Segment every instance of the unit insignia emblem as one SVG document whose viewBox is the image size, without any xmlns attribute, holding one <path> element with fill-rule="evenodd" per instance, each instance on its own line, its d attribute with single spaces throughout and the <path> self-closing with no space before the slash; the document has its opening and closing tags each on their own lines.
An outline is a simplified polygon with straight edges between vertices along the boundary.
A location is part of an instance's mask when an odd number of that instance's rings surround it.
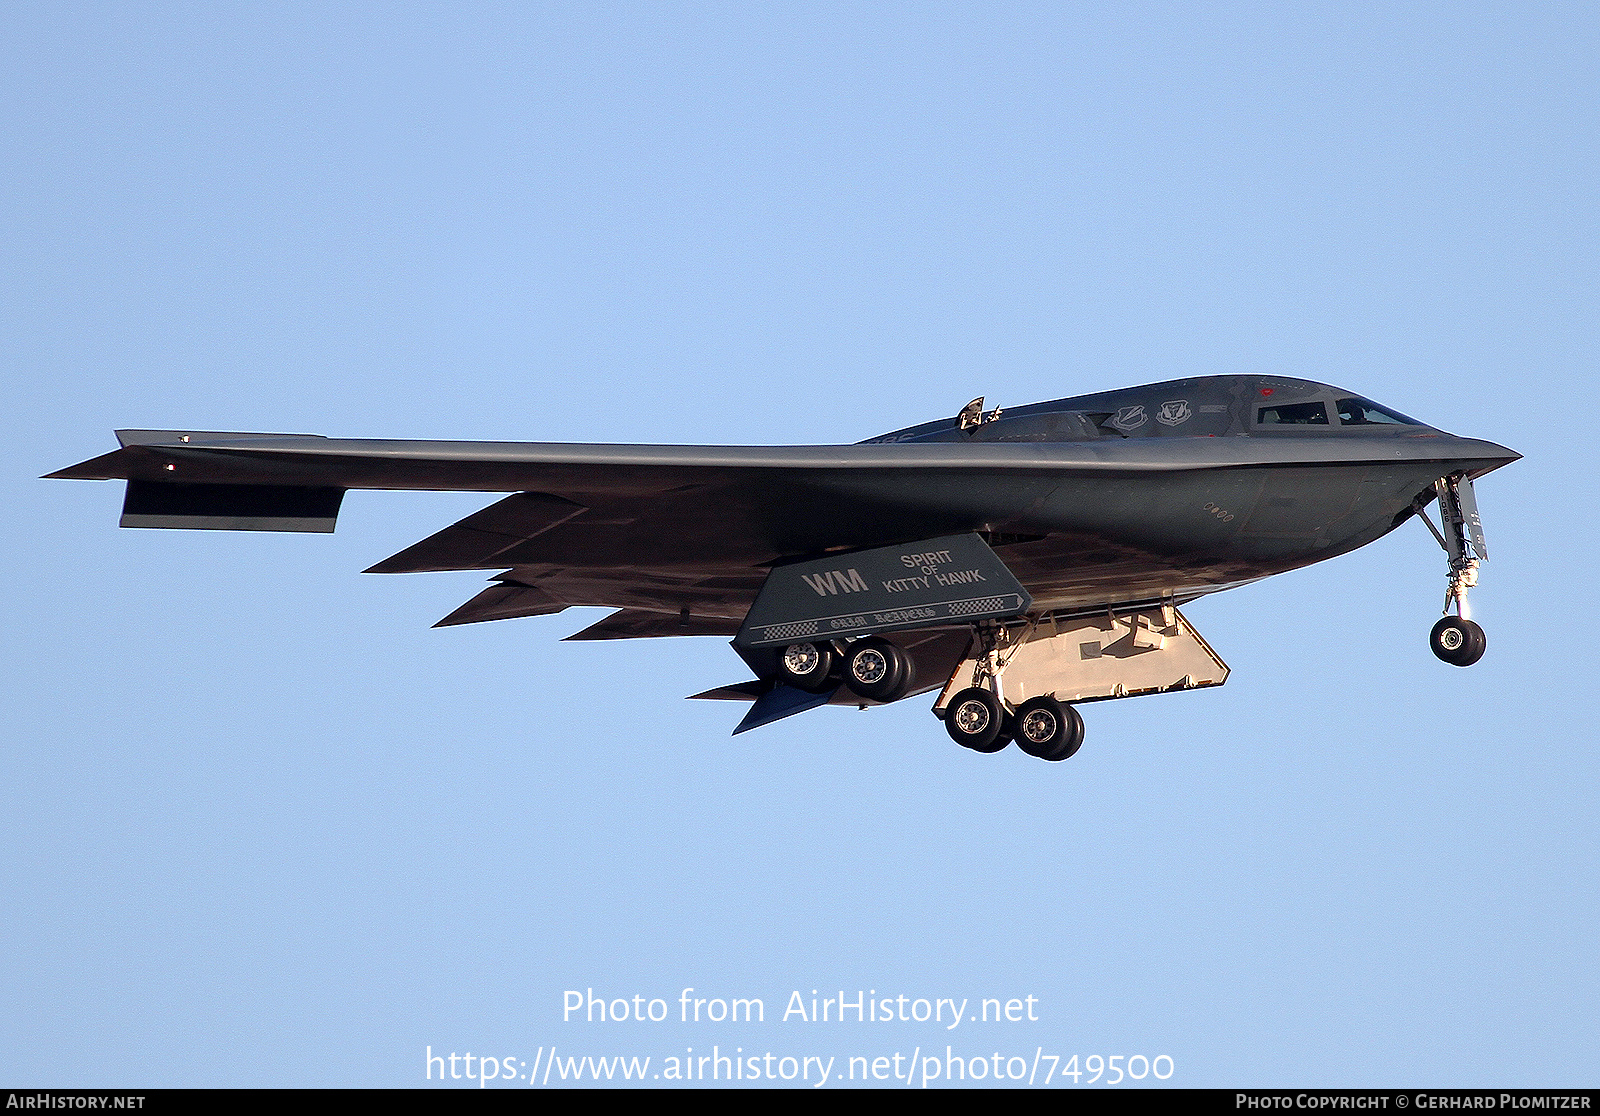
<svg viewBox="0 0 1600 1116">
<path fill-rule="evenodd" d="M 1191 416 L 1192 412 L 1186 400 L 1176 400 L 1162 403 L 1157 414 L 1157 421 L 1167 426 L 1176 426 L 1188 420 Z"/>
<path fill-rule="evenodd" d="M 1123 430 L 1131 430 L 1143 425 L 1148 421 L 1143 405 L 1135 405 L 1120 408 L 1115 416 L 1111 421 L 1111 425 Z"/>
</svg>

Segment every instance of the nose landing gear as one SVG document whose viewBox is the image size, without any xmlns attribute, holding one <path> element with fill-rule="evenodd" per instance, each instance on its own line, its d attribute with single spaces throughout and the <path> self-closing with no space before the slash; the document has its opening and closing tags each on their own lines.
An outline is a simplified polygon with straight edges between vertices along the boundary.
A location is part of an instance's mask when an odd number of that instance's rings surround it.
<svg viewBox="0 0 1600 1116">
<path fill-rule="evenodd" d="M 1479 563 L 1488 558 L 1484 535 L 1470 478 L 1463 473 L 1435 480 L 1443 531 L 1435 527 L 1422 506 L 1418 506 L 1417 512 L 1449 557 L 1448 583 L 1444 607 L 1445 617 L 1435 624 L 1430 635 L 1430 645 L 1435 655 L 1444 662 L 1463 667 L 1476 663 L 1486 650 L 1486 637 L 1482 628 L 1468 617 L 1467 592 L 1476 584 Z M 1448 615 L 1453 604 L 1458 615 Z"/>
</svg>

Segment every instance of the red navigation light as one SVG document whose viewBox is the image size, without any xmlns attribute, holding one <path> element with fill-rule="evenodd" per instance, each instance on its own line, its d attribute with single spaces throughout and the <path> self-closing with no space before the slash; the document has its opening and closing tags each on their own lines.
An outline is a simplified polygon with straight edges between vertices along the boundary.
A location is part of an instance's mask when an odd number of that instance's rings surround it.
<svg viewBox="0 0 1600 1116">
<path fill-rule="evenodd" d="M 1261 389 L 1261 396 L 1269 396 L 1273 394 L 1274 390 L 1270 388 Z"/>
</svg>

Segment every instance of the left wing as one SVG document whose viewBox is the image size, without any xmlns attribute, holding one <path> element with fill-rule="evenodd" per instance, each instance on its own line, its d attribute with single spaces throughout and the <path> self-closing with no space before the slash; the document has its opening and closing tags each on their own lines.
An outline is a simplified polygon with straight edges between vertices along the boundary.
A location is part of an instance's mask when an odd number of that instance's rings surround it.
<svg viewBox="0 0 1600 1116">
<path fill-rule="evenodd" d="M 733 634 L 773 564 L 795 556 L 881 545 L 1009 521 L 1053 488 L 1064 471 L 1106 466 L 1075 447 L 1024 445 L 883 445 L 800 447 L 697 447 L 335 440 L 315 436 L 132 430 L 118 432 L 122 449 L 49 475 L 58 479 L 127 479 L 122 525 L 137 527 L 332 531 L 345 491 L 352 488 L 501 491 L 513 494 L 371 567 L 369 573 L 501 568 L 495 584 L 439 622 L 450 625 L 556 612 L 570 605 L 604 605 L 625 610 L 574 637 L 592 639 L 685 634 Z"/>
</svg>

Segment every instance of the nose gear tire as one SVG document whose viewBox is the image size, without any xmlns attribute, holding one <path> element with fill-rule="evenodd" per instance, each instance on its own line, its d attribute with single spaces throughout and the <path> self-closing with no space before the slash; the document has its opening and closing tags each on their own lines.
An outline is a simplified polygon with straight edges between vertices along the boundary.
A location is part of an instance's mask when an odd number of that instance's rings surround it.
<svg viewBox="0 0 1600 1116">
<path fill-rule="evenodd" d="M 1454 616 L 1446 616 L 1436 623 L 1430 634 L 1430 645 L 1435 655 L 1444 662 L 1463 667 L 1472 665 L 1480 660 L 1486 648 L 1486 636 L 1481 627 L 1473 621 Z"/>
</svg>

